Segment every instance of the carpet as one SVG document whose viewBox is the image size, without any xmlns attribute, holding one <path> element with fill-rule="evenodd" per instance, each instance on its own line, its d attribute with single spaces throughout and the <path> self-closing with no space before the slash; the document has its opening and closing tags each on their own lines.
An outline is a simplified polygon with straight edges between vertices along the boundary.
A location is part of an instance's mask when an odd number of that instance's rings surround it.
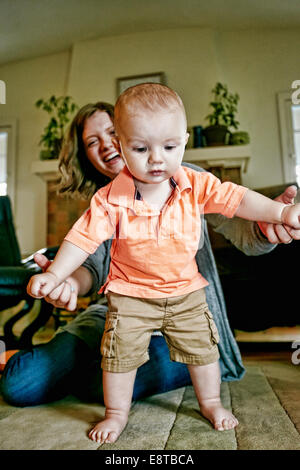
<svg viewBox="0 0 300 470">
<path fill-rule="evenodd" d="M 181 388 L 164 394 L 152 396 L 134 403 L 132 407 L 128 424 L 116 443 L 102 446 L 88 439 L 88 433 L 92 426 L 104 416 L 104 407 L 97 404 L 84 403 L 71 396 L 50 404 L 34 407 L 21 408 L 10 406 L 0 397 L 0 450 L 165 450 L 300 450 L 300 367 L 287 362 L 263 361 L 248 364 L 244 361 L 247 372 L 241 381 L 221 384 L 222 402 L 226 408 L 231 409 L 240 422 L 236 429 L 222 432 L 215 431 L 207 420 L 200 415 L 196 398 L 192 386 Z"/>
</svg>

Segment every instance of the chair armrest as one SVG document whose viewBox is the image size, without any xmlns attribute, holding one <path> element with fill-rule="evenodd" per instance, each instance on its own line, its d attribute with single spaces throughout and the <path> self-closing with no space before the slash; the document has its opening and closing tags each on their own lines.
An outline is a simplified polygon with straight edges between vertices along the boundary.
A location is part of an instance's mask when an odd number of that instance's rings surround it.
<svg viewBox="0 0 300 470">
<path fill-rule="evenodd" d="M 17 266 L 9 267 L 0 267 L 0 297 L 15 296 L 21 295 L 24 291 L 29 280 L 31 276 L 42 271 L 36 264 L 36 268 L 26 269 L 22 267 Z"/>
<path fill-rule="evenodd" d="M 25 258 L 24 257 L 21 261 L 21 264 L 24 265 L 28 263 L 29 262 L 34 262 L 34 256 L 37 252 L 38 253 L 44 254 L 47 250 L 47 248 L 41 248 L 41 249 Z"/>
<path fill-rule="evenodd" d="M 38 253 L 45 255 L 48 259 L 53 260 L 58 250 L 59 246 L 52 246 L 54 247 L 50 247 L 46 248 L 46 247 L 40 249 L 34 253 L 27 257 L 21 260 L 21 266 L 27 269 L 35 268 L 38 266 L 37 265 L 34 261 L 34 256 L 37 252 Z"/>
</svg>

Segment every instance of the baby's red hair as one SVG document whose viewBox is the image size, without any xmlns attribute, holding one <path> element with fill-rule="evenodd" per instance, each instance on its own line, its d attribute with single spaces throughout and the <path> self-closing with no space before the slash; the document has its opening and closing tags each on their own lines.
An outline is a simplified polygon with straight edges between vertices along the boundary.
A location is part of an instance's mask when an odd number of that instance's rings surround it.
<svg viewBox="0 0 300 470">
<path fill-rule="evenodd" d="M 125 90 L 119 97 L 115 105 L 114 116 L 114 123 L 117 130 L 118 128 L 118 123 L 124 110 L 129 114 L 134 114 L 142 109 L 154 112 L 160 110 L 170 111 L 171 112 L 176 109 L 180 109 L 183 113 L 186 121 L 186 116 L 184 106 L 182 101 L 178 94 L 173 90 L 165 85 L 154 83 L 145 83 L 133 86 Z"/>
</svg>

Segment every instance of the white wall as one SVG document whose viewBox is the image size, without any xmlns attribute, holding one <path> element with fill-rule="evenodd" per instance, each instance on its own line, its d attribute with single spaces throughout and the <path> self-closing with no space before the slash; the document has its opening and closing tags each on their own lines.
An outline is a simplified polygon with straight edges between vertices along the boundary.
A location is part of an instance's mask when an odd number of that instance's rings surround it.
<svg viewBox="0 0 300 470">
<path fill-rule="evenodd" d="M 30 172 L 30 162 L 38 158 L 38 139 L 47 121 L 45 115 L 34 107 L 34 103 L 38 98 L 69 93 L 80 106 L 91 101 L 102 100 L 114 102 L 116 98 L 116 81 L 118 77 L 164 71 L 166 75 L 168 85 L 176 89 L 182 97 L 186 107 L 189 125 L 208 124 L 203 119 L 208 113 L 208 104 L 211 98 L 210 91 L 218 79 L 227 83 L 231 91 L 240 93 L 239 117 L 241 130 L 249 130 L 253 153 L 248 172 L 243 182 L 251 188 L 283 183 L 276 102 L 277 91 L 288 90 L 292 81 L 300 78 L 300 65 L 297 47 L 300 42 L 300 32 L 274 31 L 258 32 L 254 31 L 230 32 L 219 34 L 212 30 L 196 28 L 151 32 L 101 38 L 74 44 L 72 52 L 43 57 L 0 67 L 0 79 L 5 80 L 7 85 L 7 105 L 0 105 L 0 113 L 18 118 L 19 126 L 17 164 L 17 198 L 16 221 L 22 252 L 29 252 L 44 245 L 46 225 L 45 216 L 45 184 Z"/>
<path fill-rule="evenodd" d="M 210 90 L 218 77 L 218 66 L 216 58 L 215 41 L 215 33 L 209 30 L 194 28 L 186 29 L 139 33 L 114 37 L 108 37 L 74 44 L 68 91 L 81 105 L 90 100 L 100 99 L 112 102 L 116 101 L 116 78 L 157 72 L 165 72 L 168 86 L 175 88 L 181 96 L 187 109 L 188 119 L 191 124 L 199 124 L 207 114 L 208 96 Z"/>
<path fill-rule="evenodd" d="M 224 79 L 234 91 L 238 91 L 240 95 L 239 116 L 242 129 L 249 131 L 251 139 L 251 144 L 253 155 L 248 171 L 244 179 L 244 184 L 256 188 L 284 183 L 282 168 L 279 125 L 276 94 L 281 91 L 289 91 L 294 80 L 300 78 L 300 62 L 299 57 L 300 31 L 264 31 L 253 31 L 235 32 L 220 34 L 218 42 L 218 59 Z"/>
<path fill-rule="evenodd" d="M 17 119 L 16 173 L 16 191 L 14 215 L 16 229 L 22 252 L 27 254 L 44 246 L 46 242 L 46 209 L 47 205 L 46 192 L 46 184 L 39 178 L 31 173 L 31 162 L 39 158 L 39 149 L 38 145 L 43 128 L 47 125 L 48 119 L 46 113 L 36 108 L 34 104 L 40 97 L 47 98 L 54 94 L 58 96 L 65 94 L 67 71 L 69 64 L 68 53 L 62 53 L 14 63 L 0 67 L 0 78 L 6 82 L 6 105 L 0 105 L 0 116 L 2 121 L 10 117 Z"/>
</svg>

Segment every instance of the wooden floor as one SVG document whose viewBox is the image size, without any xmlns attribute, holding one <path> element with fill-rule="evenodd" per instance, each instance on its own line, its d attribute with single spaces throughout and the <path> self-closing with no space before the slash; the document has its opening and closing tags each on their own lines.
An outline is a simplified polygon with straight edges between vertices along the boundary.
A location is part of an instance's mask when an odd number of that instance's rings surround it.
<svg viewBox="0 0 300 470">
<path fill-rule="evenodd" d="M 235 338 L 239 343 L 246 342 L 246 343 L 253 342 L 265 343 L 270 342 L 274 342 L 278 343 L 283 342 L 291 343 L 295 341 L 300 341 L 300 325 L 296 325 L 292 326 L 279 326 L 271 327 L 267 329 L 259 331 L 250 332 L 238 330 L 234 330 Z"/>
<path fill-rule="evenodd" d="M 280 361 L 285 360 L 290 360 L 292 353 L 296 350 L 291 348 L 291 343 L 283 342 L 276 342 L 268 343 L 256 342 L 258 343 L 251 342 L 249 343 L 243 342 L 238 344 L 239 348 L 243 359 L 249 361 L 257 361 L 258 359 L 265 360 L 276 360 Z M 300 339 L 299 342 L 300 345 Z"/>
<path fill-rule="evenodd" d="M 243 358 L 244 359 L 256 361 L 258 358 L 262 360 L 286 360 L 290 361 L 293 353 L 298 348 L 300 348 L 300 325 L 285 327 L 273 327 L 260 331 L 250 332 L 235 330 L 235 338 L 237 342 Z M 292 346 L 294 343 L 294 349 Z"/>
</svg>

